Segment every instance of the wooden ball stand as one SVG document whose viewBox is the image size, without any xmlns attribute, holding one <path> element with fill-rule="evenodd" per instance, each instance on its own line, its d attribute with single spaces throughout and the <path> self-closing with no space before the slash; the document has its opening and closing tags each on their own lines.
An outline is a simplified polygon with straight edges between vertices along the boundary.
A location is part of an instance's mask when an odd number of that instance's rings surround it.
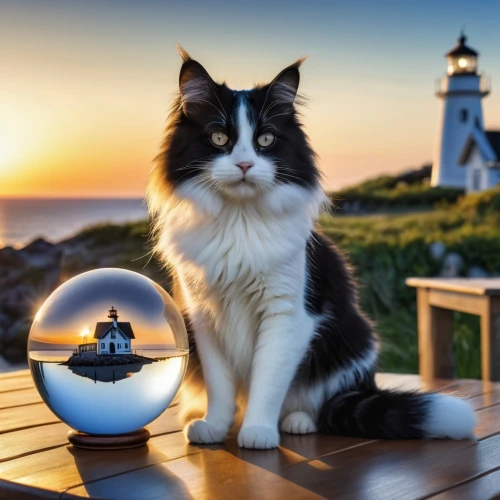
<svg viewBox="0 0 500 500">
<path fill-rule="evenodd" d="M 99 435 L 87 434 L 79 431 L 71 430 L 68 433 L 67 437 L 70 443 L 75 447 L 94 450 L 114 450 L 140 447 L 146 444 L 150 437 L 150 433 L 146 428 L 142 428 L 130 433 L 118 435 Z"/>
</svg>

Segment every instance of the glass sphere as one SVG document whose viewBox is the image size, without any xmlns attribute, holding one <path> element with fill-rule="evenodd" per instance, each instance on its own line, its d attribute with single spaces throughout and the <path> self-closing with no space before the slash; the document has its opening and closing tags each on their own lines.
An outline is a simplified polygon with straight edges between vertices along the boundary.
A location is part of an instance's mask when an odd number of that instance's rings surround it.
<svg viewBox="0 0 500 500">
<path fill-rule="evenodd" d="M 69 280 L 51 294 L 36 315 L 29 335 L 28 356 L 31 372 L 37 388 L 46 404 L 60 419 L 74 429 L 88 434 L 107 435 L 129 433 L 146 425 L 165 411 L 175 396 L 184 376 L 188 359 L 188 340 L 184 321 L 172 299 L 159 285 L 137 273 L 120 269 L 101 269 L 84 273 Z"/>
</svg>

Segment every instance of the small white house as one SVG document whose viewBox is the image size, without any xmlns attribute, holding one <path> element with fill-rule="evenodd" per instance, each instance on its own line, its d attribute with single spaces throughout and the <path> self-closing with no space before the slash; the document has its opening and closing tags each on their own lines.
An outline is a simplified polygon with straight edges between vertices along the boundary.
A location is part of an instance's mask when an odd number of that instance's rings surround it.
<svg viewBox="0 0 500 500">
<path fill-rule="evenodd" d="M 500 131 L 485 131 L 478 127 L 474 127 L 470 134 L 460 155 L 458 164 L 466 170 L 466 191 L 469 193 L 481 191 L 492 188 L 500 183 Z"/>
<path fill-rule="evenodd" d="M 132 340 L 136 338 L 129 322 L 118 322 L 118 317 L 117 310 L 112 307 L 109 311 L 110 322 L 98 322 L 95 329 L 94 336 L 97 346 L 97 355 L 130 354 L 132 346 Z"/>
</svg>

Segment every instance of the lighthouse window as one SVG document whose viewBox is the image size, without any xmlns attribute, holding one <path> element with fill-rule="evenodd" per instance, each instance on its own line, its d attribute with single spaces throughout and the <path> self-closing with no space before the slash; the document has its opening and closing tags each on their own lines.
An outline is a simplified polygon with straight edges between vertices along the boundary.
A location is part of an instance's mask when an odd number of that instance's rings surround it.
<svg viewBox="0 0 500 500">
<path fill-rule="evenodd" d="M 460 121 L 463 123 L 467 122 L 468 118 L 468 110 L 464 108 L 460 110 Z"/>
<path fill-rule="evenodd" d="M 473 190 L 475 191 L 479 191 L 481 188 L 481 172 L 478 170 L 474 170 L 473 173 Z"/>
<path fill-rule="evenodd" d="M 116 330 L 113 329 L 111 332 L 111 338 L 114 339 L 116 338 Z"/>
<path fill-rule="evenodd" d="M 101 349 L 105 349 L 105 343 L 101 343 Z"/>
<path fill-rule="evenodd" d="M 128 343 L 125 343 L 125 349 L 128 349 Z"/>
</svg>

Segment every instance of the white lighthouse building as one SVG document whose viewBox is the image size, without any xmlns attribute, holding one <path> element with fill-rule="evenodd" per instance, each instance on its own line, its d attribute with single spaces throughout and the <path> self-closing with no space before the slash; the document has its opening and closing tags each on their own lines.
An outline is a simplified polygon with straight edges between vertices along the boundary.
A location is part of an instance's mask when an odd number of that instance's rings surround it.
<svg viewBox="0 0 500 500">
<path fill-rule="evenodd" d="M 432 169 L 431 186 L 440 186 L 466 188 L 467 179 L 467 169 L 462 165 L 461 156 L 465 145 L 472 132 L 476 129 L 484 131 L 482 107 L 482 99 L 489 94 L 489 82 L 485 77 L 479 74 L 477 65 L 478 53 L 466 45 L 467 38 L 462 32 L 456 47 L 446 54 L 447 66 L 447 76 L 441 79 L 438 83 L 436 94 L 441 100 L 440 118 L 437 142 Z"/>
</svg>

